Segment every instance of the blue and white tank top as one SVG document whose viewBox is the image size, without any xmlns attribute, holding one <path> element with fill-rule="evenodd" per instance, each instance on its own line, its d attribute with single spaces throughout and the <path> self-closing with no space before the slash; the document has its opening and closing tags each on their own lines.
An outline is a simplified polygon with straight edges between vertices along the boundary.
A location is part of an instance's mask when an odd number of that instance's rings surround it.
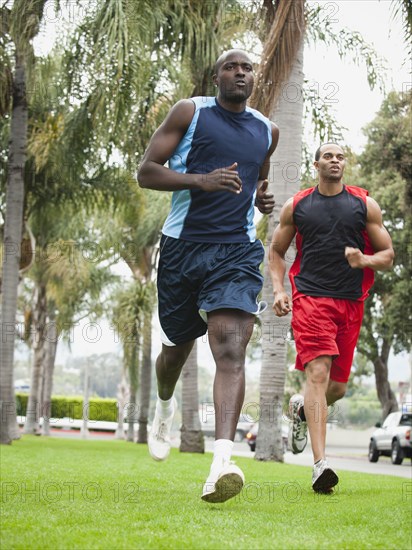
<svg viewBox="0 0 412 550">
<path fill-rule="evenodd" d="M 217 101 L 215 97 L 194 97 L 195 112 L 188 129 L 169 161 L 169 169 L 183 173 L 203 174 L 238 163 L 237 170 L 242 181 L 242 191 L 239 195 L 228 192 L 206 192 L 199 189 L 193 190 L 181 190 L 173 192 L 171 210 L 163 227 L 163 234 L 175 238 L 197 242 L 220 243 L 253 242 L 256 238 L 256 231 L 253 221 L 256 190 L 260 170 L 272 142 L 271 122 L 256 110 L 246 107 L 243 112 L 237 113 L 226 110 Z"/>
</svg>

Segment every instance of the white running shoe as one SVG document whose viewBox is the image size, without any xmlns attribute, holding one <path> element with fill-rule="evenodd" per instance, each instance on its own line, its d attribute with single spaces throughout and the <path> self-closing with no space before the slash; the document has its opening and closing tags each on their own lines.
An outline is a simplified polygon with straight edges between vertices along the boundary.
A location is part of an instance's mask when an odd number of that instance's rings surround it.
<svg viewBox="0 0 412 550">
<path fill-rule="evenodd" d="M 156 410 L 152 426 L 148 438 L 148 444 L 149 452 L 153 459 L 159 461 L 163 461 L 169 456 L 171 445 L 170 438 L 170 434 L 174 416 L 177 409 L 177 400 L 173 397 L 172 405 L 173 411 L 169 417 L 165 419 L 161 419 Z"/>
<path fill-rule="evenodd" d="M 224 502 L 240 493 L 245 482 L 245 478 L 243 473 L 240 468 L 233 463 L 231 462 L 222 465 L 222 469 L 212 469 L 209 476 L 204 484 L 201 499 L 210 503 L 220 503 Z"/>
<path fill-rule="evenodd" d="M 303 452 L 307 444 L 307 423 L 300 418 L 299 411 L 304 404 L 304 399 L 302 395 L 298 394 L 294 394 L 291 398 L 289 404 L 289 413 L 291 421 L 289 425 L 288 440 L 288 447 L 292 450 L 293 454 L 297 454 Z"/>
<path fill-rule="evenodd" d="M 312 487 L 315 492 L 320 493 L 329 494 L 333 492 L 333 487 L 339 483 L 339 479 L 336 473 L 330 468 L 326 459 L 323 459 L 313 466 Z"/>
</svg>

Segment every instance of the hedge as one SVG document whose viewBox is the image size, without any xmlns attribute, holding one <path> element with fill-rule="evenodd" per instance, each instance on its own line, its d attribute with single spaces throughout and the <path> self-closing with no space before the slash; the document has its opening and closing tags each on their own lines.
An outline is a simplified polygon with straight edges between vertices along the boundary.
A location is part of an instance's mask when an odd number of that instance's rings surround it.
<svg viewBox="0 0 412 550">
<path fill-rule="evenodd" d="M 83 412 L 85 418 L 91 421 L 106 421 L 117 422 L 117 403 L 116 399 L 102 398 L 89 398 L 89 407 L 83 411 L 83 397 L 71 396 L 72 397 L 60 396 L 52 396 L 51 418 L 60 418 L 83 419 Z M 17 415 L 22 416 L 26 416 L 27 405 L 28 401 L 28 394 L 22 393 L 16 393 L 16 397 Z M 43 416 L 43 411 L 39 411 L 41 416 Z"/>
</svg>

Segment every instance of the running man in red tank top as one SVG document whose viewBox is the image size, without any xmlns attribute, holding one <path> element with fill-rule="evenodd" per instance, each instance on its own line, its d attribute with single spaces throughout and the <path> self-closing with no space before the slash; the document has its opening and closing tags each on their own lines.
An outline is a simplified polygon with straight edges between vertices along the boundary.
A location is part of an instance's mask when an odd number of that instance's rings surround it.
<svg viewBox="0 0 412 550">
<path fill-rule="evenodd" d="M 342 148 L 334 143 L 325 143 L 316 151 L 314 165 L 318 173 L 318 186 L 299 192 L 285 203 L 280 214 L 280 220 L 272 239 L 269 262 L 274 291 L 274 313 L 280 317 L 292 313 L 292 327 L 297 351 L 296 368 L 305 372 L 306 382 L 304 396 L 297 394 L 291 397 L 289 409 L 291 421 L 289 432 L 289 445 L 294 453 L 301 453 L 306 446 L 308 428 L 310 435 L 314 460 L 312 486 L 315 492 L 331 493 L 339 478 L 325 459 L 327 408 L 345 395 L 354 353 L 362 322 L 364 302 L 373 283 L 374 271 L 392 268 L 394 256 L 391 239 L 382 222 L 382 214 L 379 206 L 363 188 L 343 185 L 342 179 L 346 161 Z M 297 255 L 289 273 L 292 289 L 292 298 L 284 290 L 285 254 L 296 236 Z"/>
</svg>

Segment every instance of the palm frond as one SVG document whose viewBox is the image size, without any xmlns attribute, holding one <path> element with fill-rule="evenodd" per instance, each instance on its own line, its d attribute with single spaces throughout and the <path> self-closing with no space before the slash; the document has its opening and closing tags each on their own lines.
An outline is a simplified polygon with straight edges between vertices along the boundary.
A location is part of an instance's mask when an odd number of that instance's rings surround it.
<svg viewBox="0 0 412 550">
<path fill-rule="evenodd" d="M 44 8 L 47 0 L 14 0 L 11 10 L 10 17 L 10 25 L 9 27 L 12 38 L 19 52 L 26 53 L 31 49 L 31 40 L 35 37 L 39 30 L 41 21 L 43 16 Z"/>
<path fill-rule="evenodd" d="M 43 120 L 50 115 L 69 108 L 70 99 L 65 88 L 63 64 L 62 54 L 58 49 L 54 49 L 52 53 L 46 57 L 36 57 L 35 61 L 29 72 L 27 80 L 27 95 L 29 106 L 29 111 L 30 119 L 39 120 Z"/>
<path fill-rule="evenodd" d="M 2 56 L 0 51 L 0 62 L 3 66 L 2 72 L 0 74 L 0 116 L 4 117 L 4 116 L 10 112 L 12 89 L 12 74 L 10 66 L 6 59 L 8 58 Z"/>
<path fill-rule="evenodd" d="M 305 32 L 305 21 L 304 0 L 282 0 L 277 6 L 274 18 L 269 32 L 267 41 L 265 42 L 260 64 L 257 73 L 255 88 L 250 100 L 251 106 L 257 109 L 267 116 L 272 112 L 281 93 L 282 85 L 287 81 Z"/>
<path fill-rule="evenodd" d="M 136 344 L 135 339 L 143 323 L 145 313 L 150 310 L 154 292 L 154 285 L 146 283 L 144 285 L 140 280 L 135 280 L 126 287 L 120 290 L 114 295 L 113 319 L 113 323 L 120 337 L 125 344 Z"/>
<path fill-rule="evenodd" d="M 403 27 L 405 44 L 408 57 L 410 64 L 410 59 L 412 55 L 412 0 L 392 0 L 391 6 L 393 19 L 401 19 Z"/>
</svg>

